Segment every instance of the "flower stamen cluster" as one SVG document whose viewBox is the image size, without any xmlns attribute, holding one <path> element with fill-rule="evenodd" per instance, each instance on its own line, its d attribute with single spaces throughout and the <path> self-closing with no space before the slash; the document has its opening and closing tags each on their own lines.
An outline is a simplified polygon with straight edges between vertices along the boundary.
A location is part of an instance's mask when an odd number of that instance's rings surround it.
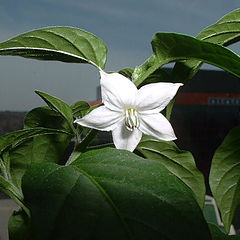
<svg viewBox="0 0 240 240">
<path fill-rule="evenodd" d="M 125 110 L 125 123 L 126 127 L 129 131 L 133 131 L 135 128 L 139 128 L 140 124 L 140 121 L 137 110 L 132 108 L 129 108 Z"/>
</svg>

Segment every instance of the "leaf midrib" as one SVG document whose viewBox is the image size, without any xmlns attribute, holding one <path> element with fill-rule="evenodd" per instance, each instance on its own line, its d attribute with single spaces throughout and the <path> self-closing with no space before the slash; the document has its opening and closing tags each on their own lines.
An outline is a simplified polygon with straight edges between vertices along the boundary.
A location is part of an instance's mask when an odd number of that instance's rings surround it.
<svg viewBox="0 0 240 240">
<path fill-rule="evenodd" d="M 112 208 L 113 210 L 116 214 L 120 220 L 120 221 L 122 224 L 123 228 L 125 231 L 127 235 L 129 240 L 134 240 L 133 235 L 129 228 L 128 229 L 127 224 L 124 219 L 124 218 L 120 212 L 119 212 L 117 207 L 111 199 L 106 192 L 98 182 L 91 176 L 85 171 L 81 168 L 80 167 L 72 166 L 75 169 L 81 173 L 91 181 L 98 189 L 102 195 L 106 200 Z"/>
</svg>

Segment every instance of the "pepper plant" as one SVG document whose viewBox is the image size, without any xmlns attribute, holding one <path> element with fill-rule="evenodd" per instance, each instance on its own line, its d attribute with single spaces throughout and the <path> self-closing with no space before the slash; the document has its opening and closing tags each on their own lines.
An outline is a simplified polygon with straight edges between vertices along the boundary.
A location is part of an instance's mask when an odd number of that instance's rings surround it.
<svg viewBox="0 0 240 240">
<path fill-rule="evenodd" d="M 204 62 L 218 67 L 240 78 L 240 57 L 226 47 L 240 39 L 240 10 L 235 10 L 204 30 L 196 37 L 175 33 L 156 33 L 151 41 L 153 53 L 143 64 L 133 69 L 120 69 L 118 73 L 108 73 L 104 71 L 107 54 L 107 48 L 103 41 L 93 34 L 78 28 L 68 27 L 50 27 L 36 30 L 19 35 L 0 44 L 0 55 L 10 55 L 42 60 L 51 60 L 92 65 L 98 69 L 101 77 L 102 104 L 91 106 L 82 99 L 71 105 L 47 93 L 35 91 L 47 105 L 38 107 L 25 114 L 24 129 L 0 136 L 0 190 L 4 192 L 19 205 L 19 210 L 9 218 L 9 235 L 11 240 L 91 240 L 95 239 L 136 240 L 207 240 L 240 239 L 239 236 L 228 236 L 235 212 L 240 203 L 240 127 L 233 129 L 216 151 L 212 163 L 209 182 L 213 196 L 217 203 L 226 232 L 221 231 L 219 227 L 209 223 L 203 214 L 205 194 L 205 184 L 203 174 L 197 169 L 192 153 L 179 149 L 173 141 L 176 137 L 169 121 L 174 103 L 174 97 L 179 87 L 191 80 Z M 101 145 L 92 143 L 98 131 L 112 131 L 113 143 Z M 176 63 L 170 72 L 166 72 L 162 66 L 171 62 Z M 84 83 L 80 79 L 78 87 L 84 87 Z"/>
</svg>

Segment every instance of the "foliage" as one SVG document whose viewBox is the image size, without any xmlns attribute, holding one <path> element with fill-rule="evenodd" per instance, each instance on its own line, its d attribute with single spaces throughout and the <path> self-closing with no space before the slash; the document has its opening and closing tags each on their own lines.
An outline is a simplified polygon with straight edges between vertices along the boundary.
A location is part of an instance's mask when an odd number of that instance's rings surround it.
<svg viewBox="0 0 240 240">
<path fill-rule="evenodd" d="M 20 210 L 12 215 L 9 222 L 10 240 L 99 239 L 143 239 L 183 240 L 202 239 L 207 240 L 240 239 L 236 236 L 229 236 L 219 230 L 218 226 L 211 225 L 203 216 L 202 210 L 205 197 L 205 185 L 203 175 L 197 168 L 191 153 L 180 149 L 174 142 L 164 142 L 152 137 L 144 136 L 134 153 L 105 146 L 92 146 L 91 142 L 97 134 L 96 130 L 89 129 L 76 125 L 73 120 L 84 116 L 100 105 L 90 107 L 86 102 L 80 101 L 70 105 L 55 97 L 40 91 L 35 91 L 48 106 L 35 108 L 26 115 L 24 129 L 4 135 L 0 137 L 0 189 L 19 204 Z M 203 30 L 197 37 L 193 37 L 175 33 L 157 33 L 153 36 L 152 43 L 153 54 L 141 65 L 134 69 L 126 68 L 118 72 L 133 80 L 137 87 L 161 81 L 187 83 L 197 72 L 203 62 L 219 67 L 240 78 L 240 57 L 226 47 L 240 39 L 240 10 L 235 10 L 225 16 L 215 24 Z M 0 55 L 11 55 L 42 60 L 54 60 L 66 62 L 91 64 L 101 70 L 105 67 L 107 49 L 103 41 L 91 33 L 73 27 L 52 27 L 36 30 L 22 34 L 0 44 Z M 215 153 L 211 167 L 210 182 L 211 190 L 219 208 L 226 231 L 228 232 L 235 212 L 240 203 L 240 127 L 232 130 Z M 171 72 L 166 72 L 162 67 L 169 62 L 176 63 Z M 169 104 L 166 113 L 169 119 L 174 101 Z"/>
</svg>

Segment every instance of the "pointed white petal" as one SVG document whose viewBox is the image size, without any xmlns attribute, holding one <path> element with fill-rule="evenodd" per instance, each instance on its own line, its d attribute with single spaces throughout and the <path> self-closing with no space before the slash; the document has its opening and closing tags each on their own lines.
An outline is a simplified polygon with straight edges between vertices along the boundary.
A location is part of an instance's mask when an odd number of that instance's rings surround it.
<svg viewBox="0 0 240 240">
<path fill-rule="evenodd" d="M 103 100 L 104 105 L 110 109 L 116 111 L 122 111 L 124 107 L 130 107 L 134 105 L 135 98 L 137 93 L 137 89 L 133 82 L 119 73 L 111 73 L 109 74 L 103 71 L 100 71 L 101 79 L 100 83 L 101 83 L 102 98 Z"/>
<path fill-rule="evenodd" d="M 117 126 L 112 132 L 113 139 L 114 145 L 115 145 L 117 149 L 124 149 L 132 152 L 136 147 L 140 141 L 142 136 L 142 132 L 137 129 L 135 129 L 132 131 L 127 130 L 126 126 L 125 125 L 123 121 L 122 124 Z"/>
<path fill-rule="evenodd" d="M 115 128 L 119 121 L 120 123 L 124 117 L 121 113 L 115 112 L 110 110 L 104 106 L 101 106 L 93 110 L 88 114 L 82 118 L 75 120 L 75 123 L 90 128 L 92 128 L 103 131 L 109 131 Z"/>
<path fill-rule="evenodd" d="M 148 135 L 153 136 L 161 140 L 168 141 L 175 140 L 176 138 L 174 131 L 170 123 L 161 113 L 156 113 L 158 114 L 151 114 L 141 115 L 141 120 L 139 129 L 145 134 Z"/>
<path fill-rule="evenodd" d="M 136 100 L 136 104 L 141 112 L 143 112 L 146 114 L 157 113 L 164 109 L 170 101 L 175 95 L 179 87 L 183 85 L 182 83 L 172 83 L 158 82 L 160 83 L 156 83 L 148 84 L 140 88 L 137 94 Z"/>
</svg>

